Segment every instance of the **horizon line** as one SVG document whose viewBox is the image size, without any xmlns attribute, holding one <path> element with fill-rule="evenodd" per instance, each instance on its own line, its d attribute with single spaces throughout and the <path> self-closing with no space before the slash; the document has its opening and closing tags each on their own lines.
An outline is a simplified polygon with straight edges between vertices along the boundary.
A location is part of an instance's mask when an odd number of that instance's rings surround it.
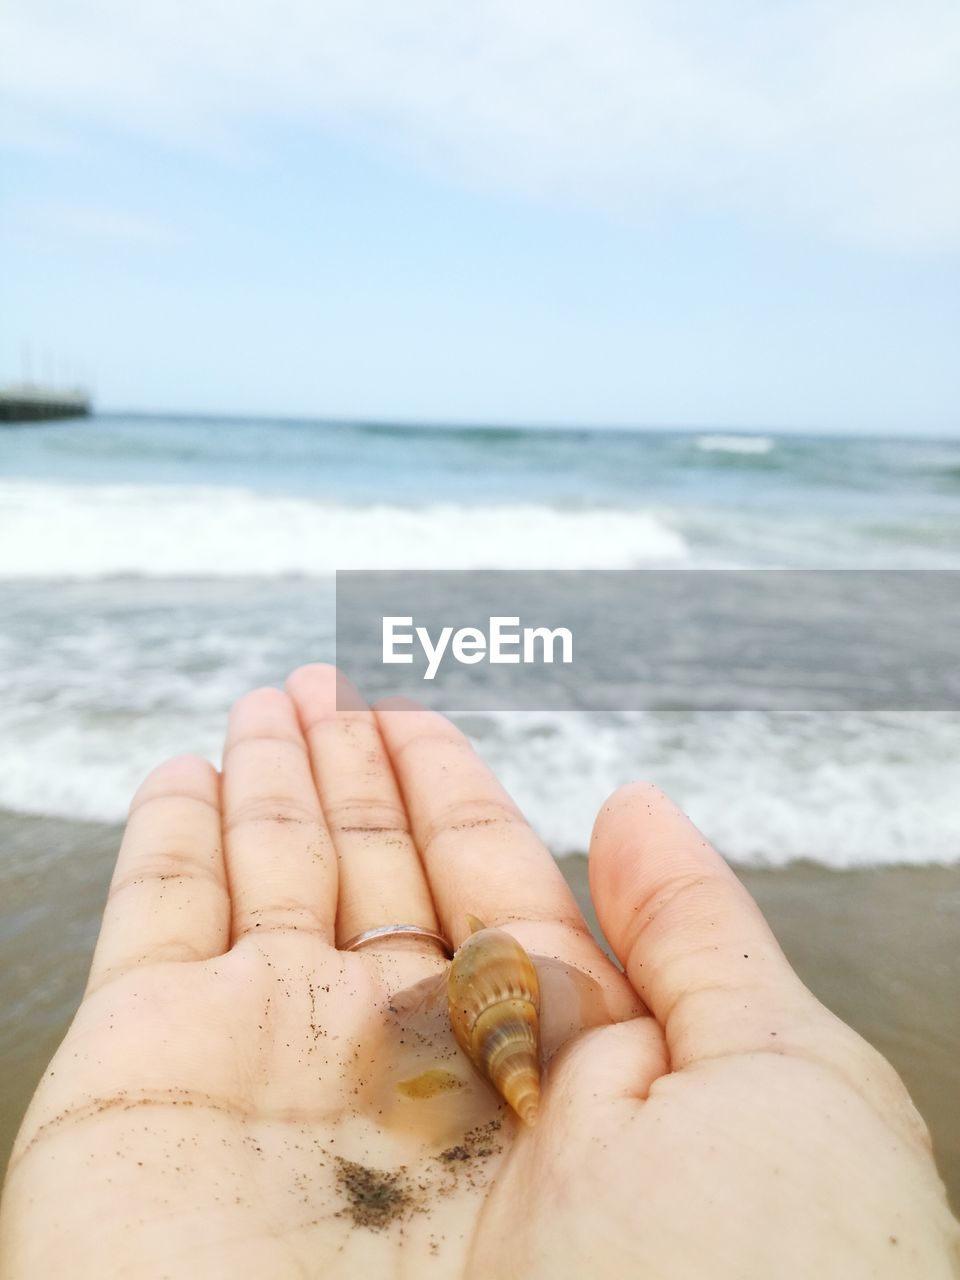
<svg viewBox="0 0 960 1280">
<path fill-rule="evenodd" d="M 762 426 L 733 423 L 711 424 L 700 422 L 669 423 L 655 422 L 648 423 L 632 422 L 600 423 L 533 420 L 495 421 L 465 418 L 379 417 L 375 415 L 283 412 L 249 412 L 225 410 L 208 410 L 94 407 L 90 417 L 110 418 L 124 417 L 150 419 L 201 420 L 212 422 L 267 423 L 365 429 L 452 431 L 488 431 L 492 433 L 537 432 L 584 433 L 740 435 L 754 437 L 787 435 L 844 438 L 878 438 L 911 441 L 956 440 L 960 434 L 960 423 L 951 430 L 911 432 L 905 428 L 862 427 L 835 425 L 826 426 L 787 424 Z"/>
</svg>

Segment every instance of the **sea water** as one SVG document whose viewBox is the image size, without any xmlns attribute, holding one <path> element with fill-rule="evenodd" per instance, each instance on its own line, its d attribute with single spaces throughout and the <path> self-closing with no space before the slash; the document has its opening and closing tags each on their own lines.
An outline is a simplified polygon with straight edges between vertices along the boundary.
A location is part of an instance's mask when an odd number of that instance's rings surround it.
<svg viewBox="0 0 960 1280">
<path fill-rule="evenodd" d="M 78 819 L 118 820 L 145 771 L 171 753 L 196 750 L 216 760 L 230 700 L 261 684 L 278 684 L 294 665 L 333 658 L 333 570 L 351 568 L 621 569 L 626 568 L 960 568 L 960 441 L 744 433 L 514 429 L 111 415 L 0 431 L 0 809 Z M 585 849 L 596 808 L 615 786 L 638 777 L 657 781 L 680 802 L 728 857 L 740 863 L 778 864 L 805 857 L 833 867 L 960 860 L 960 718 L 950 713 L 793 714 L 689 711 L 634 714 L 565 712 L 473 715 L 460 721 L 557 855 Z"/>
</svg>

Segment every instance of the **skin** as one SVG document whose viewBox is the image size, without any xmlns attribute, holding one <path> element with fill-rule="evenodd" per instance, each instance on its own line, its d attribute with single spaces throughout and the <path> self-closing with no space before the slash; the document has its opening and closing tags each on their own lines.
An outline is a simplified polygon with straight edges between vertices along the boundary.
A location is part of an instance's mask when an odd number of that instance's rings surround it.
<svg viewBox="0 0 960 1280">
<path fill-rule="evenodd" d="M 175 758 L 152 773 L 134 798 L 85 998 L 25 1117 L 9 1170 L 0 1222 L 0 1272 L 10 1280 L 62 1277 L 486 1277 L 805 1278 L 937 1280 L 960 1275 L 960 1234 L 933 1164 L 927 1132 L 891 1066 L 815 1000 L 792 972 L 754 902 L 696 828 L 653 786 L 619 790 L 599 813 L 590 851 L 591 896 L 623 972 L 597 949 L 553 860 L 463 736 L 437 714 L 397 707 L 336 711 L 333 669 L 309 666 L 291 676 L 286 691 L 262 690 L 241 699 L 230 716 L 222 775 L 200 758 Z M 444 1060 L 471 1081 L 460 1099 L 424 1102 L 422 1127 L 374 1104 L 392 1096 L 385 1033 L 399 994 L 443 982 L 447 962 L 432 943 L 397 939 L 349 953 L 336 948 L 359 931 L 392 921 L 419 922 L 461 942 L 468 912 L 509 929 L 530 952 L 556 958 L 591 978 L 601 998 L 588 1025 L 552 1046 L 537 1125 L 520 1126 L 457 1054 Z M 459 1105 L 498 1124 L 497 1138 L 453 1176 L 437 1157 Z M 384 1189 L 389 1213 L 365 1223 L 351 1207 L 351 1177 L 360 1167 Z"/>
</svg>

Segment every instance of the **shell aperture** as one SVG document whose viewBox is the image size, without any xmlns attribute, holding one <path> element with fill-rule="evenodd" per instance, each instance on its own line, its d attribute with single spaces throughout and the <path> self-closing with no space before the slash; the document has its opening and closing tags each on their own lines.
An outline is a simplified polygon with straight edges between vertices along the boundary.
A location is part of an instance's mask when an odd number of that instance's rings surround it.
<svg viewBox="0 0 960 1280">
<path fill-rule="evenodd" d="M 473 930 L 455 954 L 450 967 L 447 992 L 451 1024 L 458 1043 L 475 1066 L 527 1126 L 535 1123 L 540 1101 L 540 986 L 536 969 L 523 947 L 506 931 L 486 927 L 475 916 L 467 916 Z"/>
</svg>

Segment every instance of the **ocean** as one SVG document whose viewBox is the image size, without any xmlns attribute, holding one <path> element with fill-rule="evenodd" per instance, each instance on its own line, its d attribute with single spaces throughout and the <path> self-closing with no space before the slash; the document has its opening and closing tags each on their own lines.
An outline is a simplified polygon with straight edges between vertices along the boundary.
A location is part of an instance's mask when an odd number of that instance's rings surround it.
<svg viewBox="0 0 960 1280">
<path fill-rule="evenodd" d="M 960 441 L 689 431 L 678 432 L 457 427 L 217 418 L 103 415 L 86 420 L 0 430 L 0 673 L 0 811 L 78 821 L 117 823 L 143 774 L 169 754 L 194 750 L 217 760 L 230 700 L 260 684 L 277 684 L 298 663 L 332 659 L 334 569 L 960 568 Z M 617 784 L 643 777 L 662 784 L 735 864 L 777 867 L 800 859 L 838 868 L 960 862 L 960 732 L 956 713 L 583 712 L 473 714 L 459 719 L 558 857 L 585 850 L 596 808 Z"/>
</svg>

